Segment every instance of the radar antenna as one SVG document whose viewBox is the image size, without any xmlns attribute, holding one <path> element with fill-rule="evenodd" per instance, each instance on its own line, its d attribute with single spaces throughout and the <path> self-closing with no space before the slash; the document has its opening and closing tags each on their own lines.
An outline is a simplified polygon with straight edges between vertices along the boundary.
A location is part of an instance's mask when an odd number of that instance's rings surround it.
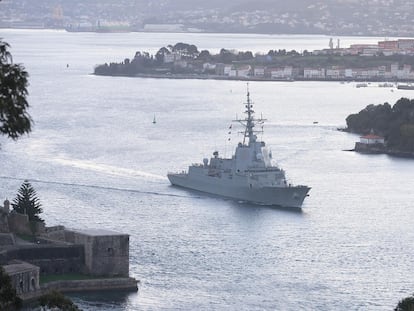
<svg viewBox="0 0 414 311">
<path fill-rule="evenodd" d="M 249 85 L 247 82 L 247 102 L 245 103 L 245 107 L 246 109 L 244 113 L 248 116 L 244 119 L 240 119 L 232 120 L 238 122 L 244 126 L 244 131 L 239 133 L 243 134 L 243 145 L 247 144 L 246 143 L 246 138 L 248 138 L 248 143 L 249 145 L 253 143 L 255 143 L 257 138 L 256 133 L 263 133 L 263 127 L 261 127 L 261 130 L 254 130 L 255 125 L 258 124 L 263 124 L 266 120 L 261 115 L 260 119 L 255 119 L 254 116 L 253 103 L 250 98 Z"/>
</svg>

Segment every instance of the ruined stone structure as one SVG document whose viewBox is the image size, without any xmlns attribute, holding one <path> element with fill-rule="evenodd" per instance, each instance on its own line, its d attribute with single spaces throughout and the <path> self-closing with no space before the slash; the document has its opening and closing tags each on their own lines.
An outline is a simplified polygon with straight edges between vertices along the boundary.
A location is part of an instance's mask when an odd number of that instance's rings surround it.
<svg viewBox="0 0 414 311">
<path fill-rule="evenodd" d="M 18 261 L 14 261 L 3 267 L 6 273 L 10 276 L 13 288 L 15 288 L 18 295 L 23 298 L 29 297 L 39 291 L 39 267 L 30 264 L 25 262 Z"/>
</svg>

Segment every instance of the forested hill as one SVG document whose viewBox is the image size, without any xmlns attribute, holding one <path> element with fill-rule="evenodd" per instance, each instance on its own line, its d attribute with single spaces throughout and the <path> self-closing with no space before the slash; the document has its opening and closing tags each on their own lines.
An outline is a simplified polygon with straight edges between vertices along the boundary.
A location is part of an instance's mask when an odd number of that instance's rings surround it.
<svg viewBox="0 0 414 311">
<path fill-rule="evenodd" d="M 387 144 L 387 149 L 393 151 L 410 152 L 414 152 L 414 99 L 400 98 L 392 107 L 388 102 L 381 105 L 369 105 L 358 113 L 349 115 L 346 119 L 347 127 L 347 131 L 360 134 L 367 134 L 372 130 L 376 134 L 384 136 Z"/>
</svg>

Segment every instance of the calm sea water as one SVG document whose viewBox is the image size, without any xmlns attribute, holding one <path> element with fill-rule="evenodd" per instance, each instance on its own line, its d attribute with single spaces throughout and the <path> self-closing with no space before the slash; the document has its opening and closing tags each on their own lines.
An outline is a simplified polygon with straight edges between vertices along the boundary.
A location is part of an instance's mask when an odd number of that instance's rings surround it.
<svg viewBox="0 0 414 311">
<path fill-rule="evenodd" d="M 222 47 L 265 52 L 270 49 L 319 49 L 327 46 L 329 38 L 322 36 L 276 36 L 209 34 L 94 34 L 31 30 L 0 30 L 0 36 L 10 43 L 15 62 L 23 63 L 30 74 L 30 112 L 35 122 L 32 134 L 15 142 L 0 138 L 0 199 L 13 199 L 23 179 L 29 179 L 37 191 L 44 208 L 43 216 L 49 226 L 61 224 L 73 228 L 106 228 L 130 234 L 130 273 L 141 281 L 139 294 L 81 294 L 71 296 L 83 310 L 390 310 L 402 299 L 414 291 L 414 226 L 414 160 L 394 158 L 383 155 L 364 155 L 342 151 L 352 148 L 358 136 L 337 131 L 337 127 L 345 127 L 345 117 L 371 104 L 393 103 L 402 96 L 412 97 L 414 93 L 380 88 L 374 83 L 367 88 L 356 88 L 354 84 L 314 82 L 251 82 L 250 89 L 256 111 L 268 119 L 263 138 L 272 149 L 273 155 L 293 183 L 310 185 L 312 189 L 301 213 L 262 207 L 203 195 L 171 187 L 166 177 L 167 172 L 181 170 L 218 150 L 229 157 L 241 137 L 233 133 L 229 145 L 227 131 L 231 120 L 242 113 L 247 85 L 243 82 L 96 77 L 90 74 L 95 64 L 131 58 L 137 50 L 156 51 L 159 47 L 181 41 L 196 44 L 199 48 L 217 51 Z M 341 43 L 376 42 L 381 38 L 341 38 Z M 158 123 L 151 124 L 155 114 Z"/>
</svg>

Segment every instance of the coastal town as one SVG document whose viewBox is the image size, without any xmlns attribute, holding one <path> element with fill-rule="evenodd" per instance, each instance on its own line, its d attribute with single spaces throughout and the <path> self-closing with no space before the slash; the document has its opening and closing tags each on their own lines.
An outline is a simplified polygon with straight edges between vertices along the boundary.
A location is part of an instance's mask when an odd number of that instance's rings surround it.
<svg viewBox="0 0 414 311">
<path fill-rule="evenodd" d="M 348 47 L 341 48 L 339 39 L 335 42 L 331 38 L 327 48 L 310 52 L 306 51 L 301 52 L 281 50 L 271 50 L 267 54 L 244 52 L 222 49 L 219 54 L 214 55 L 206 50 L 200 52 L 196 46 L 184 43 L 179 43 L 162 48 L 154 55 L 144 52 L 137 52 L 132 60 L 126 59 L 120 63 L 113 63 L 100 65 L 95 68 L 95 75 L 162 77 L 171 78 L 231 79 L 244 80 L 280 80 L 284 81 L 305 80 L 347 81 L 404 81 L 409 82 L 414 81 L 414 39 L 381 40 L 376 44 L 352 44 Z"/>
<path fill-rule="evenodd" d="M 228 2 L 212 1 L 192 1 L 190 6 L 186 1 L 146 1 L 142 0 L 104 1 L 68 1 L 41 0 L 35 2 L 27 0 L 3 0 L 2 10 L 0 10 L 0 27 L 11 28 L 42 28 L 67 29 L 71 31 L 94 31 L 103 32 L 134 31 L 157 32 L 219 32 L 242 33 L 305 34 L 386 36 L 408 37 L 413 35 L 412 16 L 414 3 L 409 1 L 395 0 L 333 1 L 311 1 L 299 0 L 286 2 L 282 5 L 263 0 L 254 1 L 254 5 L 248 1 L 236 0 Z"/>
</svg>

